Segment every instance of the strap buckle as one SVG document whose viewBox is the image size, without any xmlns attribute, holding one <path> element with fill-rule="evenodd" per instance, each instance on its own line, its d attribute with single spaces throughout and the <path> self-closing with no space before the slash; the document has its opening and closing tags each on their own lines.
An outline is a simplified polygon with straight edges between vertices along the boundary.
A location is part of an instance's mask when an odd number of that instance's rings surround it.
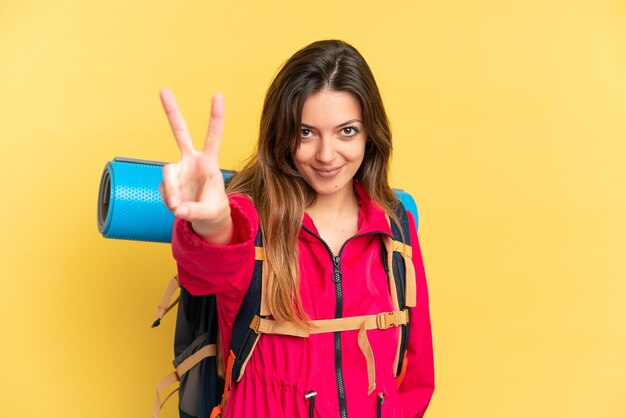
<svg viewBox="0 0 626 418">
<path fill-rule="evenodd" d="M 257 334 L 259 334 L 259 330 L 261 319 L 258 315 L 255 315 L 252 320 L 249 327 Z"/>
<path fill-rule="evenodd" d="M 392 312 L 386 312 L 380 313 L 376 315 L 376 320 L 377 328 L 383 330 L 387 329 L 391 327 L 397 327 L 400 323 L 399 312 L 396 311 Z"/>
</svg>

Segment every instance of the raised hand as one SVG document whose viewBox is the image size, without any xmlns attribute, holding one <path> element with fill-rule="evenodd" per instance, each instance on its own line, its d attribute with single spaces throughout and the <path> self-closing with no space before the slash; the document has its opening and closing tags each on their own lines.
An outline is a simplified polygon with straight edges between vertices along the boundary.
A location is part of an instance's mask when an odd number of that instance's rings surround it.
<svg viewBox="0 0 626 418">
<path fill-rule="evenodd" d="M 190 221 L 195 231 L 209 242 L 225 244 L 229 241 L 232 234 L 232 221 L 230 217 L 230 209 L 222 174 L 220 170 L 218 157 L 224 122 L 224 97 L 218 93 L 213 96 L 211 116 L 203 150 L 199 151 L 195 149 L 185 121 L 179 109 L 172 92 L 168 88 L 160 91 L 161 100 L 176 141 L 181 152 L 181 159 L 176 163 L 167 164 L 163 168 L 163 182 L 160 188 L 163 199 L 166 205 L 176 216 Z"/>
</svg>

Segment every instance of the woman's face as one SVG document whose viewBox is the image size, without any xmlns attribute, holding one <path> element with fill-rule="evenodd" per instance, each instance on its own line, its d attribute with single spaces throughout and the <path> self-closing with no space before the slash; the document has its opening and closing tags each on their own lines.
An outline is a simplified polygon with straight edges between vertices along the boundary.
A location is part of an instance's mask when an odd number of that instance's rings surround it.
<svg viewBox="0 0 626 418">
<path fill-rule="evenodd" d="M 367 135 L 362 122 L 362 115 L 360 103 L 351 93 L 324 89 L 306 99 L 302 110 L 301 133 L 300 145 L 294 155 L 295 166 L 310 187 L 314 189 L 319 197 L 336 195 L 341 196 L 346 193 L 353 193 L 352 188 L 353 179 L 364 158 Z"/>
</svg>

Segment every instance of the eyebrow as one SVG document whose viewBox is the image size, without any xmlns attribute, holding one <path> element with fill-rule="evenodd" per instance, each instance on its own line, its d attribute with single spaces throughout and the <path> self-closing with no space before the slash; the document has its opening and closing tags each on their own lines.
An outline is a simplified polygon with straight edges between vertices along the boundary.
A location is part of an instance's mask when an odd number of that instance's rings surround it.
<svg viewBox="0 0 626 418">
<path fill-rule="evenodd" d="M 335 129 L 337 129 L 356 123 L 356 122 L 361 123 L 362 123 L 362 121 L 358 119 L 353 119 L 336 126 Z M 302 128 L 311 129 L 317 129 L 316 127 L 303 123 L 301 125 Z"/>
</svg>

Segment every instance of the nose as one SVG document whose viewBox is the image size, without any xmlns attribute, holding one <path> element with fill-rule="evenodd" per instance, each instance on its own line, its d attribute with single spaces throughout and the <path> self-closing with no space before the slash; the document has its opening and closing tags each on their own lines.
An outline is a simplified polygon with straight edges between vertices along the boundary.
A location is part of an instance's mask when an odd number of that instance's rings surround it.
<svg viewBox="0 0 626 418">
<path fill-rule="evenodd" d="M 333 142 L 332 138 L 324 137 L 319 142 L 319 146 L 316 155 L 317 160 L 323 163 L 329 163 L 333 161 L 336 155 L 335 146 Z"/>
</svg>

